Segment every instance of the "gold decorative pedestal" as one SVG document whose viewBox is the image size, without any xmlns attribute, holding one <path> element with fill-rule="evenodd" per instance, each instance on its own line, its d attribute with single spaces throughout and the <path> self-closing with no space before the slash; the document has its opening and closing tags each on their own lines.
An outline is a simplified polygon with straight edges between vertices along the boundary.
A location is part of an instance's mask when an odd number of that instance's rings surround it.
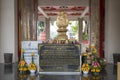
<svg viewBox="0 0 120 80">
<path fill-rule="evenodd" d="M 58 34 L 56 38 L 56 40 L 68 40 L 68 36 L 66 35 L 67 29 L 61 30 L 63 29 L 59 29 L 57 30 Z"/>
</svg>

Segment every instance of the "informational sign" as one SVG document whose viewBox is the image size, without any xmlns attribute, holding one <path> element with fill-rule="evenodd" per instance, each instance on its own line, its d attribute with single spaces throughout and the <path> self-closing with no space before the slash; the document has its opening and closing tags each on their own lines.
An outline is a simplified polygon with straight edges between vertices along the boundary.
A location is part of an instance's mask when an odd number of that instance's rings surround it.
<svg viewBox="0 0 120 80">
<path fill-rule="evenodd" d="M 39 70 L 39 61 L 38 48 L 38 43 L 40 42 L 34 41 L 22 41 L 22 47 L 25 51 L 24 54 L 24 58 L 27 64 L 29 65 L 31 63 L 32 59 L 31 53 L 34 52 L 35 54 L 33 58 L 35 63 L 37 67 L 37 70 Z"/>
<path fill-rule="evenodd" d="M 80 72 L 80 67 L 79 69 L 81 61 L 80 60 L 80 45 L 68 44 L 38 44 L 39 48 L 40 60 L 39 64 L 40 62 L 40 72 L 48 72 L 46 71 L 51 72 L 49 71 L 58 72 L 63 72 L 61 71 L 66 72 Z"/>
</svg>

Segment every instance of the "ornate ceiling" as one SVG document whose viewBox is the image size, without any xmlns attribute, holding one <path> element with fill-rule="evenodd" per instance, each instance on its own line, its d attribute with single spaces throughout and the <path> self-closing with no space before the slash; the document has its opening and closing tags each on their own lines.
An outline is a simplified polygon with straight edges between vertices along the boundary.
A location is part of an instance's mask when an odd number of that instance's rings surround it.
<svg viewBox="0 0 120 80">
<path fill-rule="evenodd" d="M 83 15 L 81 14 L 85 11 L 86 7 L 84 6 L 42 6 L 41 8 L 47 16 L 57 16 L 60 11 L 66 11 L 69 17 L 70 16 L 78 16 Z M 38 13 L 39 16 L 43 16 L 43 12 L 42 14 L 40 10 Z M 89 15 L 89 12 L 87 12 L 86 11 L 85 16 Z"/>
<path fill-rule="evenodd" d="M 56 17 L 60 11 L 66 11 L 68 15 L 68 17 L 72 17 L 72 18 L 76 17 L 76 18 L 80 17 L 89 16 L 90 15 L 89 10 L 89 0 L 66 0 L 68 1 L 60 0 L 38 0 L 38 13 L 39 17 L 46 17 L 47 18 L 52 17 Z"/>
</svg>

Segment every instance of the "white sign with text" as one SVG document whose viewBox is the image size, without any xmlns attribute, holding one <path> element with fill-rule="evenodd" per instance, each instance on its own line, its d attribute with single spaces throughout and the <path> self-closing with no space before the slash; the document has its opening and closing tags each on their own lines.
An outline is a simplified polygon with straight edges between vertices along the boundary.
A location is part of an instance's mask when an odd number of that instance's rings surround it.
<svg viewBox="0 0 120 80">
<path fill-rule="evenodd" d="M 40 42 L 36 41 L 22 41 L 22 47 L 25 51 L 24 54 L 24 58 L 27 64 L 29 65 L 31 63 L 32 59 L 31 53 L 34 52 L 35 53 L 34 57 L 34 61 L 37 67 L 38 72 L 39 70 L 39 61 L 38 48 L 38 43 Z"/>
</svg>

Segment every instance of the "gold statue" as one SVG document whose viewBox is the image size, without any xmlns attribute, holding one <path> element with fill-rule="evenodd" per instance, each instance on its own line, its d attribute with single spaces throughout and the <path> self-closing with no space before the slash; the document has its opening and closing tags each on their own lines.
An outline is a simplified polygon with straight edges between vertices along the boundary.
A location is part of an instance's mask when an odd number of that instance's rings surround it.
<svg viewBox="0 0 120 80">
<path fill-rule="evenodd" d="M 59 13 L 57 18 L 56 23 L 58 27 L 57 33 L 58 31 L 58 37 L 57 35 L 56 40 L 68 40 L 68 38 L 66 34 L 67 30 L 66 28 L 67 28 L 69 22 L 67 13 L 63 11 Z"/>
</svg>

